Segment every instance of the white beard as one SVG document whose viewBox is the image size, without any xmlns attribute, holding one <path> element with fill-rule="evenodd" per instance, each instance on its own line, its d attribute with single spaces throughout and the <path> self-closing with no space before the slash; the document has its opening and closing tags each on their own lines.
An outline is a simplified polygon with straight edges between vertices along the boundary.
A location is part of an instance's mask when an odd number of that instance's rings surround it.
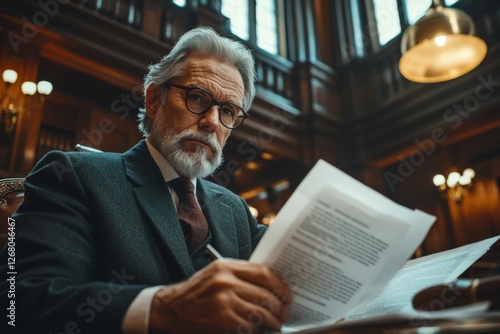
<svg viewBox="0 0 500 334">
<path fill-rule="evenodd" d="M 223 161 L 222 152 L 222 148 L 212 134 L 208 132 L 200 132 L 191 130 L 187 130 L 177 133 L 172 129 L 167 126 L 163 126 L 162 121 L 158 119 L 154 122 L 149 136 L 159 145 L 158 149 L 160 152 L 179 175 L 189 178 L 203 178 L 210 175 L 220 166 Z M 214 151 L 212 158 L 208 160 L 208 149 L 197 145 L 194 152 L 188 152 L 184 150 L 181 143 L 186 138 L 198 139 L 209 144 Z"/>
</svg>

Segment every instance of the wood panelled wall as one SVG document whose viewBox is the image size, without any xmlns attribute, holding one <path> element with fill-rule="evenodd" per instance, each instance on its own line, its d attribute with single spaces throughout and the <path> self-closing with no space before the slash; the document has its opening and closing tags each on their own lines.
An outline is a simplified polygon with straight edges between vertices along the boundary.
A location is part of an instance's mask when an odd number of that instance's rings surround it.
<svg viewBox="0 0 500 334">
<path fill-rule="evenodd" d="M 285 2 L 287 59 L 256 50 L 257 96 L 251 110 L 251 117 L 234 132 L 229 147 L 241 161 L 253 159 L 254 155 L 245 155 L 250 147 L 256 152 L 266 151 L 281 159 L 280 170 L 270 170 L 244 182 L 231 184 L 240 192 L 246 191 L 249 184 L 267 186 L 280 178 L 290 179 L 293 188 L 319 157 L 328 161 L 400 203 L 434 214 L 439 218 L 422 248 L 423 253 L 430 253 L 500 233 L 499 196 L 500 173 L 498 169 L 500 135 L 500 2 L 485 0 L 461 0 L 457 5 L 473 17 L 477 32 L 488 43 L 489 51 L 486 60 L 474 71 L 450 82 L 425 85 L 412 83 L 402 78 L 398 70 L 400 36 L 379 49 L 369 29 L 374 21 L 362 0 L 290 0 Z M 135 120 L 137 109 L 141 104 L 140 86 L 148 65 L 159 60 L 182 34 L 197 25 L 207 25 L 224 34 L 229 34 L 229 21 L 220 14 L 220 0 L 190 0 L 184 9 L 174 5 L 171 0 L 54 0 L 40 1 L 20 0 L 0 4 L 0 69 L 14 68 L 20 77 L 9 93 L 16 101 L 20 112 L 15 137 L 6 145 L 0 146 L 0 176 L 26 175 L 46 149 L 58 145 L 65 147 L 84 142 L 107 151 L 123 151 L 140 139 Z M 432 183 L 432 175 L 466 167 L 476 168 L 477 176 L 469 195 L 460 203 L 442 199 Z M 25 80 L 38 81 L 50 76 L 59 84 L 42 106 L 37 96 L 27 101 L 20 92 L 20 84 Z M 352 12 L 354 4 L 358 4 L 362 31 L 361 45 L 355 43 Z M 356 46 L 365 56 L 356 57 Z"/>
</svg>

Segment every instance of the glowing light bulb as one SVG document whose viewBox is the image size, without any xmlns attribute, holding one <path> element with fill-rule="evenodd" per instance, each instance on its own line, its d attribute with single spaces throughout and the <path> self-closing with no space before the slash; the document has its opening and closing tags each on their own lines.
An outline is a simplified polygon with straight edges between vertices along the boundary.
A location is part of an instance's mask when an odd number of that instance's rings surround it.
<svg viewBox="0 0 500 334">
<path fill-rule="evenodd" d="M 5 69 L 2 76 L 4 82 L 12 84 L 16 82 L 18 77 L 18 75 L 16 71 L 9 69 Z"/>
<path fill-rule="evenodd" d="M 463 186 L 467 185 L 471 183 L 471 179 L 467 176 L 463 175 L 459 178 L 459 184 Z"/>
<path fill-rule="evenodd" d="M 437 46 L 441 47 L 445 45 L 447 40 L 446 36 L 436 36 L 434 39 L 435 42 Z"/>
<path fill-rule="evenodd" d="M 460 178 L 460 174 L 457 172 L 453 172 L 448 175 L 447 183 L 448 187 L 452 188 L 455 187 L 458 182 Z"/>
<path fill-rule="evenodd" d="M 33 95 L 35 94 L 37 90 L 37 86 L 34 82 L 26 81 L 21 85 L 21 89 L 24 95 Z"/>
<path fill-rule="evenodd" d="M 50 82 L 46 81 L 41 81 L 37 83 L 38 92 L 43 95 L 48 95 L 52 92 L 53 86 Z"/>
<path fill-rule="evenodd" d="M 446 180 L 444 176 L 440 174 L 438 174 L 433 177 L 433 181 L 434 185 L 438 187 L 444 184 L 445 184 Z"/>
<path fill-rule="evenodd" d="M 464 170 L 463 175 L 469 177 L 471 179 L 475 177 L 475 172 L 472 168 L 468 168 Z"/>
</svg>

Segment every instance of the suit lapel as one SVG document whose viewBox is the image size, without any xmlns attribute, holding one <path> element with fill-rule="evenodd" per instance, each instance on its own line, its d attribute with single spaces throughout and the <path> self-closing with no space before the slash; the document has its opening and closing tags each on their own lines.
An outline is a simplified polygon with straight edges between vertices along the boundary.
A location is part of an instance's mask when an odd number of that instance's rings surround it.
<svg viewBox="0 0 500 334">
<path fill-rule="evenodd" d="M 198 180 L 197 187 L 197 194 L 198 200 L 208 222 L 212 237 L 212 244 L 224 257 L 233 258 L 239 258 L 236 231 L 236 225 L 233 219 L 233 213 L 231 208 L 224 200 L 224 194 L 211 185 L 208 181 Z"/>
<path fill-rule="evenodd" d="M 153 232 L 169 250 L 181 270 L 184 277 L 190 277 L 195 271 L 192 261 L 189 255 L 183 233 L 177 217 L 177 213 L 167 186 L 156 164 L 150 154 L 144 141 L 142 141 L 129 151 L 124 154 L 124 161 L 126 172 L 132 184 L 133 192 L 140 207 Z"/>
</svg>

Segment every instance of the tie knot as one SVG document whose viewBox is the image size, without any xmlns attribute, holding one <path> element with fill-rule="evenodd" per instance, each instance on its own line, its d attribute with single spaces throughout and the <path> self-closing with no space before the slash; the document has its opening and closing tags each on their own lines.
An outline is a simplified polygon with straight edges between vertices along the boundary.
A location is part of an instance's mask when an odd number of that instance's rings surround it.
<svg viewBox="0 0 500 334">
<path fill-rule="evenodd" d="M 170 181 L 169 183 L 178 195 L 178 196 L 182 196 L 186 194 L 187 193 L 194 193 L 194 186 L 192 182 L 188 179 L 184 177 L 180 177 Z"/>
</svg>

